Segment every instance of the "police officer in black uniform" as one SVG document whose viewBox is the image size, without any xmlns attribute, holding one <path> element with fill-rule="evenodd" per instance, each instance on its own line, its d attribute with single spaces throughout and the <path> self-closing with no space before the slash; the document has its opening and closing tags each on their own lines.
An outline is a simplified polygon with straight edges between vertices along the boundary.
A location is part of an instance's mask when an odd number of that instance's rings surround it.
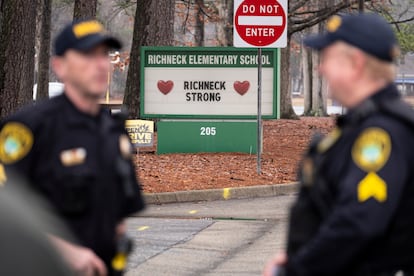
<svg viewBox="0 0 414 276">
<path fill-rule="evenodd" d="M 0 124 L 0 160 L 3 180 L 12 171 L 25 176 L 30 183 L 31 187 L 47 199 L 77 238 L 79 243 L 72 243 L 50 232 L 49 237 L 57 247 L 74 270 L 81 275 L 111 275 L 124 266 L 126 257 L 117 255 L 117 243 L 125 234 L 124 218 L 142 209 L 144 205 L 131 157 L 131 144 L 124 127 L 124 120 L 123 116 L 113 117 L 99 106 L 99 101 L 107 90 L 107 80 L 110 69 L 109 49 L 122 47 L 120 42 L 106 32 L 101 24 L 94 20 L 85 20 L 67 25 L 57 37 L 55 43 L 55 54 L 51 62 L 55 72 L 65 85 L 64 94 L 23 109 L 10 117 Z"/>
<path fill-rule="evenodd" d="M 25 185 L 18 185 L 18 179 L 13 178 L 13 183 L 1 189 L 0 194 L 0 275 L 20 275 L 69 276 L 73 275 L 72 271 L 64 262 L 61 256 L 44 234 L 45 231 L 57 233 L 61 236 L 68 240 L 74 240 L 62 225 L 61 221 L 56 218 L 49 210 L 51 209 L 31 191 L 23 188 Z"/>
<path fill-rule="evenodd" d="M 338 275 L 390 276 L 395 275 L 414 275 L 414 151 L 412 147 L 414 139 L 414 110 L 402 101 L 394 83 L 395 69 L 394 61 L 398 53 L 397 41 L 393 30 L 385 20 L 374 14 L 333 16 L 328 22 L 326 33 L 306 38 L 304 44 L 321 52 L 320 72 L 327 80 L 332 97 L 348 109 L 347 114 L 338 118 L 336 127 L 326 138 L 315 137 L 303 159 L 299 175 L 301 184 L 299 195 L 291 210 L 286 254 L 282 253 L 269 263 L 263 275 L 311 276 Z"/>
</svg>

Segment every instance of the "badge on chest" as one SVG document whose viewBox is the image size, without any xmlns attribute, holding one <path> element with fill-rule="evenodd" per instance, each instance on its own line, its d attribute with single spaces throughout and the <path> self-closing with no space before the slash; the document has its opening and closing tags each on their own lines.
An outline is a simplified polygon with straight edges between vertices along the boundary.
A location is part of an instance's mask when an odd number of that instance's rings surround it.
<svg viewBox="0 0 414 276">
<path fill-rule="evenodd" d="M 60 155 L 60 159 L 63 165 L 63 166 L 68 167 L 82 164 L 86 161 L 87 152 L 85 148 L 79 147 L 80 148 L 75 148 L 62 151 Z"/>
</svg>

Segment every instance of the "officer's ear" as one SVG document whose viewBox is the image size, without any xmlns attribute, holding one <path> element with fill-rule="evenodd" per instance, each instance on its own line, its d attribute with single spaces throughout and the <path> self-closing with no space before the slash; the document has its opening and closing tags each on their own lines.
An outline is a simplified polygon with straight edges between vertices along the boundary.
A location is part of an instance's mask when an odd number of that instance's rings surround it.
<svg viewBox="0 0 414 276">
<path fill-rule="evenodd" d="M 365 53 L 360 50 L 355 48 L 351 53 L 350 58 L 351 58 L 351 62 L 356 76 L 362 76 L 366 68 L 367 62 L 367 57 Z"/>
<path fill-rule="evenodd" d="M 66 66 L 64 58 L 65 57 L 55 56 L 53 58 L 52 56 L 51 62 L 52 68 L 55 73 L 61 81 L 64 81 L 66 73 Z"/>
</svg>

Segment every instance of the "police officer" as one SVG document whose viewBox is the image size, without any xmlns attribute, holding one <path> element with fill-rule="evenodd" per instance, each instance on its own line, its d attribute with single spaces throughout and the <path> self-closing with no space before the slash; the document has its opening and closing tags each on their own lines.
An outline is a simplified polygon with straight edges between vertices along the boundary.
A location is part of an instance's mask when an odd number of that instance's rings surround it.
<svg viewBox="0 0 414 276">
<path fill-rule="evenodd" d="M 113 266 L 122 266 L 124 259 L 115 259 L 117 240 L 125 234 L 124 218 L 142 209 L 144 204 L 131 159 L 131 144 L 124 127 L 124 119 L 112 116 L 100 107 L 99 102 L 107 88 L 107 80 L 110 69 L 109 49 L 122 47 L 118 40 L 107 33 L 101 24 L 93 20 L 86 20 L 73 23 L 65 27 L 55 40 L 52 64 L 54 71 L 64 84 L 64 93 L 54 98 L 23 109 L 0 124 L 0 162 L 5 169 L 2 179 L 6 178 L 10 171 L 14 171 L 26 177 L 34 189 L 49 201 L 79 241 L 76 245 L 50 232 L 49 237 L 62 253 L 68 263 L 81 275 L 112 275 L 114 271 Z"/>
<path fill-rule="evenodd" d="M 414 151 L 412 147 L 414 139 L 414 111 L 402 101 L 394 83 L 395 69 L 394 62 L 398 52 L 396 37 L 388 23 L 378 15 L 372 14 L 333 16 L 327 23 L 327 32 L 309 37 L 303 42 L 308 46 L 319 51 L 321 55 L 320 72 L 327 80 L 332 97 L 348 109 L 347 114 L 338 118 L 336 128 L 325 138 L 314 138 L 301 164 L 300 175 L 301 185 L 299 195 L 291 210 L 286 254 L 282 252 L 265 267 L 264 275 L 312 276 L 338 275 L 414 275 L 414 169 Z"/>
<path fill-rule="evenodd" d="M 45 230 L 50 232 L 51 230 L 69 240 L 73 240 L 66 231 L 59 220 L 51 214 L 47 205 L 29 190 L 25 189 L 23 185 L 16 185 L 18 181 L 15 177 L 13 183 L 7 186 L 7 188 L 1 189 L 0 196 L 0 275 L 51 275 L 68 276 L 73 275 L 72 271 L 66 265 L 60 255 L 44 234 Z"/>
</svg>

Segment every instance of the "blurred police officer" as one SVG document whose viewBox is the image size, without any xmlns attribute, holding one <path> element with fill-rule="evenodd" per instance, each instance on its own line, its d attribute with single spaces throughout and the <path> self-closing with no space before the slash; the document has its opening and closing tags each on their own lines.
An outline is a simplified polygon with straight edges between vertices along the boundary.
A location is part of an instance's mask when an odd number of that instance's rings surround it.
<svg viewBox="0 0 414 276">
<path fill-rule="evenodd" d="M 0 199 L 0 275 L 38 275 L 53 276 L 74 275 L 64 262 L 61 256 L 53 246 L 44 233 L 46 231 L 56 233 L 69 240 L 73 240 L 65 230 L 61 223 L 49 210 L 47 204 L 32 192 L 20 184 L 17 178 L 13 178 L 13 184 L 7 185 L 7 188 L 1 188 Z"/>
<path fill-rule="evenodd" d="M 395 67 L 393 63 L 398 53 L 396 37 L 388 23 L 376 14 L 333 16 L 327 23 L 327 32 L 306 38 L 304 44 L 321 52 L 320 72 L 327 80 L 332 97 L 348 109 L 347 114 L 338 118 L 336 128 L 325 138 L 314 138 L 303 160 L 299 174 L 301 183 L 299 196 L 291 210 L 287 249 L 287 254 L 279 254 L 265 269 L 265 275 L 272 275 L 279 271 L 278 275 L 312 275 L 316 276 L 331 275 L 396 275 L 414 275 L 414 169 L 414 151 L 412 145 L 414 138 L 414 111 L 402 101 L 394 83 Z"/>
<path fill-rule="evenodd" d="M 109 49 L 122 47 L 120 42 L 106 32 L 101 24 L 93 20 L 87 20 L 74 23 L 65 27 L 57 37 L 55 43 L 55 55 L 52 61 L 52 65 L 55 72 L 65 85 L 65 90 L 62 95 L 26 108 L 11 116 L 0 125 L 0 162 L 6 167 L 6 172 L 14 170 L 28 179 L 32 187 L 49 201 L 73 232 L 80 243 L 74 244 L 56 235 L 50 235 L 50 238 L 61 251 L 69 264 L 82 275 L 113 275 L 113 264 L 117 266 L 125 262 L 121 259 L 115 260 L 117 240 L 126 232 L 123 218 L 142 209 L 144 205 L 131 159 L 131 144 L 124 127 L 124 119 L 113 117 L 99 106 L 99 102 L 107 88 L 107 80 L 110 69 Z"/>
</svg>

